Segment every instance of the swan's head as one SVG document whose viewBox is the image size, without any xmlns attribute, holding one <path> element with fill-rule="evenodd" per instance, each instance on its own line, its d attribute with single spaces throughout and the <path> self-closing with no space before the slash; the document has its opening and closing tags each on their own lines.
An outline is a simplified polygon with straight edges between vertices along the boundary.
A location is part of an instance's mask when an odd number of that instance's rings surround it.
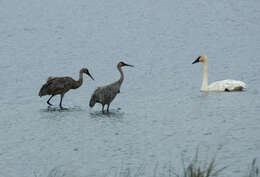
<svg viewBox="0 0 260 177">
<path fill-rule="evenodd" d="M 202 54 L 200 54 L 200 56 L 191 64 L 194 64 L 198 62 L 206 62 L 208 60 L 206 55 Z"/>
</svg>

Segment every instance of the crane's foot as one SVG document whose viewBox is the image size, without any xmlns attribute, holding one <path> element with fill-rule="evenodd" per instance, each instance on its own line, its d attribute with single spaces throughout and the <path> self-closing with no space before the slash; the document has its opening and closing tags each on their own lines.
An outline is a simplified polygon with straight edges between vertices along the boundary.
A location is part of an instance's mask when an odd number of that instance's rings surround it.
<svg viewBox="0 0 260 177">
<path fill-rule="evenodd" d="M 109 103 L 107 106 L 107 113 L 109 113 L 109 109 L 110 105 Z"/>
<path fill-rule="evenodd" d="M 65 107 L 60 106 L 60 109 L 63 110 L 68 110 L 68 108 L 63 108 Z"/>
<path fill-rule="evenodd" d="M 68 108 L 64 108 L 64 107 L 60 109 L 61 111 L 70 110 Z"/>
</svg>

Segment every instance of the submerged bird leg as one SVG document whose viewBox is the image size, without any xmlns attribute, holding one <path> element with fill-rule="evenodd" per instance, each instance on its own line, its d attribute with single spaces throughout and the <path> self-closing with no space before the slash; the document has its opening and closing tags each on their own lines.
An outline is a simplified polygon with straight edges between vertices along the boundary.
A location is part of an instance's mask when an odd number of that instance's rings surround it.
<svg viewBox="0 0 260 177">
<path fill-rule="evenodd" d="M 65 94 L 61 94 L 60 104 L 59 105 L 61 109 L 65 109 L 62 107 L 62 102 L 64 95 Z"/>
<path fill-rule="evenodd" d="M 51 106 L 53 105 L 51 104 L 50 101 L 53 97 L 55 95 L 53 95 L 48 99 L 47 104 Z"/>
</svg>

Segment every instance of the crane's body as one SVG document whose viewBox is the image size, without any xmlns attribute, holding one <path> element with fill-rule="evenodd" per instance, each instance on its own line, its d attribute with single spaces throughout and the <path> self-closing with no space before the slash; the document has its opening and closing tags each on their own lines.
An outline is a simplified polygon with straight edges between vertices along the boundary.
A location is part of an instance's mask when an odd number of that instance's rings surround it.
<svg viewBox="0 0 260 177">
<path fill-rule="evenodd" d="M 120 79 L 117 81 L 113 83 L 102 87 L 98 87 L 93 93 L 89 103 L 89 106 L 92 107 L 96 104 L 94 103 L 100 103 L 102 106 L 102 111 L 104 114 L 104 106 L 107 105 L 107 112 L 109 112 L 109 107 L 111 103 L 114 99 L 119 92 L 120 94 L 120 90 L 121 84 L 122 84 L 124 79 L 124 75 L 121 67 L 125 66 L 129 66 L 133 67 L 132 65 L 126 64 L 123 62 L 119 62 L 117 66 L 118 70 L 120 73 Z"/>
<path fill-rule="evenodd" d="M 88 71 L 88 69 L 84 68 L 82 68 L 79 73 L 79 80 L 75 80 L 70 77 L 49 77 L 47 81 L 42 87 L 39 92 L 39 96 L 51 95 L 52 96 L 48 99 L 47 104 L 52 105 L 50 102 L 51 99 L 56 95 L 61 95 L 60 104 L 60 108 L 63 109 L 62 105 L 62 101 L 65 94 L 66 93 L 71 89 L 76 89 L 80 87 L 82 85 L 83 81 L 83 73 L 87 74 L 88 75 L 94 80 L 93 78 Z"/>
</svg>

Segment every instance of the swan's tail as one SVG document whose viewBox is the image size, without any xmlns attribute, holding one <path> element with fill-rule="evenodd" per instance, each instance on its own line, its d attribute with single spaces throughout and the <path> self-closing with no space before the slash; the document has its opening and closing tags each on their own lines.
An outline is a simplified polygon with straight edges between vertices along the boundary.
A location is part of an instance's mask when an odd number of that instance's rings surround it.
<svg viewBox="0 0 260 177">
<path fill-rule="evenodd" d="M 241 91 L 245 88 L 247 88 L 242 86 L 238 86 L 234 88 L 234 91 Z"/>
</svg>

